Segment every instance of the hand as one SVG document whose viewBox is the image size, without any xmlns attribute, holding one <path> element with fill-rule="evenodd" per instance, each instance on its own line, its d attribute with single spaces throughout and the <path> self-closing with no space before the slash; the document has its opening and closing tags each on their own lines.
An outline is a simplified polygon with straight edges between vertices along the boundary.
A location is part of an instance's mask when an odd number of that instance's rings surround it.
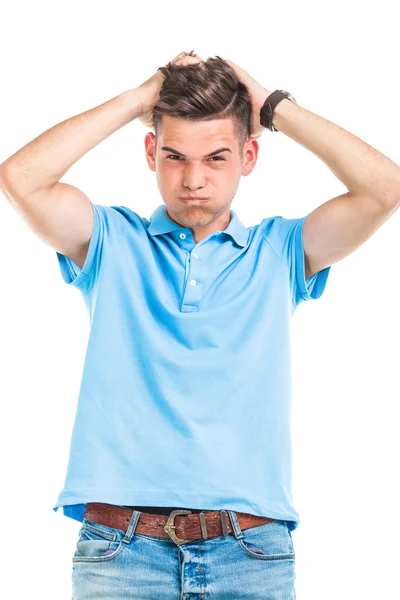
<svg viewBox="0 0 400 600">
<path fill-rule="evenodd" d="M 165 78 L 161 71 L 157 71 L 156 73 L 137 88 L 140 98 L 142 111 L 139 120 L 146 126 L 154 129 L 154 125 L 152 117 L 152 110 L 159 98 L 160 91 Z M 185 52 L 182 52 L 172 60 L 171 63 L 181 65 L 198 64 L 205 61 L 202 58 L 196 55 L 192 56 Z"/>
<path fill-rule="evenodd" d="M 250 135 L 251 137 L 256 138 L 260 137 L 265 129 L 261 124 L 259 115 L 262 107 L 266 99 L 272 92 L 263 87 L 244 70 L 228 59 L 224 59 L 235 71 L 239 79 L 248 89 L 251 99 L 251 112 Z"/>
</svg>

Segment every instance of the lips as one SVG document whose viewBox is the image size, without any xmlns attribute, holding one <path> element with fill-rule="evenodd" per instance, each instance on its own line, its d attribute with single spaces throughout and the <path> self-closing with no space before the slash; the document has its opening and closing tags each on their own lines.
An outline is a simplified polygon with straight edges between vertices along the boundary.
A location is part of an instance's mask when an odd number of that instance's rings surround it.
<svg viewBox="0 0 400 600">
<path fill-rule="evenodd" d="M 184 197 L 186 198 L 181 198 L 181 200 L 188 201 L 206 201 L 210 199 L 208 198 L 204 198 Z"/>
</svg>

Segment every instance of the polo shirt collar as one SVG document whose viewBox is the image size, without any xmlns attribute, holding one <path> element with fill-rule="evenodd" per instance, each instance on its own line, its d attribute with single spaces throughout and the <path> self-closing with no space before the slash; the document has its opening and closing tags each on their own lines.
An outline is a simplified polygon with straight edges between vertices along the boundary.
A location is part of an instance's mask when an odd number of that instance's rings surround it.
<svg viewBox="0 0 400 600">
<path fill-rule="evenodd" d="M 177 223 L 170 218 L 167 213 L 167 208 L 165 204 L 161 204 L 155 209 L 150 218 L 150 224 L 147 231 L 152 235 L 159 235 L 176 230 L 183 230 L 188 228 Z M 228 234 L 241 246 L 246 246 L 248 239 L 249 232 L 239 219 L 235 211 L 231 209 L 230 211 L 231 219 L 227 227 L 221 232 Z"/>
</svg>

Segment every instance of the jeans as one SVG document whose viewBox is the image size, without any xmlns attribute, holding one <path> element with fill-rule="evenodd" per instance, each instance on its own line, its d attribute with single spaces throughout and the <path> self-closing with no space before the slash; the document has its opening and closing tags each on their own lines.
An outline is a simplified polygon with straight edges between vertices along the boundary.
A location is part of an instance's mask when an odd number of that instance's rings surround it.
<svg viewBox="0 0 400 600">
<path fill-rule="evenodd" d="M 286 521 L 280 520 L 241 530 L 235 511 L 227 510 L 235 533 L 229 535 L 177 544 L 172 539 L 134 533 L 141 512 L 134 510 L 126 532 L 88 520 L 83 520 L 72 561 L 72 600 L 232 600 L 236 599 L 295 600 L 296 596 L 294 587 L 295 571 L 295 553 L 291 534 Z"/>
</svg>

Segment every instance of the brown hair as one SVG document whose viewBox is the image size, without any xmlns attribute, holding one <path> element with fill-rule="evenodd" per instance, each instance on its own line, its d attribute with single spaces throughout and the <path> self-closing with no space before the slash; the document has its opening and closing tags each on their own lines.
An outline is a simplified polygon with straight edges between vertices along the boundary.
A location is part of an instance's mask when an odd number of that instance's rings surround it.
<svg viewBox="0 0 400 600">
<path fill-rule="evenodd" d="M 241 83 L 232 67 L 220 56 L 211 57 L 202 63 L 186 65 L 177 65 L 170 62 L 165 66 L 157 68 L 165 77 L 160 91 L 159 98 L 153 108 L 152 114 L 156 138 L 161 126 L 161 118 L 163 114 L 174 116 L 187 120 L 200 121 L 205 121 L 232 117 L 234 124 L 234 135 L 238 140 L 241 153 L 245 142 L 250 136 L 251 101 L 248 88 Z"/>
</svg>

